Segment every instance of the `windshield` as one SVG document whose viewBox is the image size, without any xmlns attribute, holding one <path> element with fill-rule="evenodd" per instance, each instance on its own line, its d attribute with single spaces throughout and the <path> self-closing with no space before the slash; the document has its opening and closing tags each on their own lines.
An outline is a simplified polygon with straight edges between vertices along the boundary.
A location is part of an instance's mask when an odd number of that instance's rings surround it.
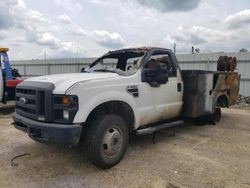
<svg viewBox="0 0 250 188">
<path fill-rule="evenodd" d="M 109 53 L 98 59 L 87 68 L 86 67 L 85 72 L 109 72 L 116 73 L 122 75 L 130 75 L 135 73 L 138 69 L 142 59 L 145 53 L 144 51 L 124 51 L 120 52 L 113 52 Z"/>
</svg>

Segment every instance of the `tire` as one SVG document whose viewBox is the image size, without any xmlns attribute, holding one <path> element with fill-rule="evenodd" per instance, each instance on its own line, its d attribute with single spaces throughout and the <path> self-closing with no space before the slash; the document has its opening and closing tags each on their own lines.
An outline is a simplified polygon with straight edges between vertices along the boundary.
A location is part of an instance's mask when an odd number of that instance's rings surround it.
<svg viewBox="0 0 250 188">
<path fill-rule="evenodd" d="M 95 166 L 105 169 L 110 168 L 120 162 L 124 155 L 126 151 L 128 140 L 129 134 L 128 127 L 125 122 L 120 116 L 112 114 L 106 114 L 98 117 L 90 123 L 89 128 L 87 131 L 85 139 L 85 145 L 88 158 Z"/>
<path fill-rule="evenodd" d="M 195 121 L 194 120 L 195 125 L 200 126 L 204 126 L 206 123 L 206 118 L 202 116 L 194 119 Z"/>
<path fill-rule="evenodd" d="M 209 123 L 215 125 L 216 125 L 216 123 L 220 121 L 221 117 L 221 108 L 220 107 L 216 107 L 215 112 L 212 114 L 208 116 Z"/>
<path fill-rule="evenodd" d="M 221 108 L 219 107 L 217 107 L 214 113 L 216 123 L 217 122 L 219 122 L 221 118 Z"/>
</svg>

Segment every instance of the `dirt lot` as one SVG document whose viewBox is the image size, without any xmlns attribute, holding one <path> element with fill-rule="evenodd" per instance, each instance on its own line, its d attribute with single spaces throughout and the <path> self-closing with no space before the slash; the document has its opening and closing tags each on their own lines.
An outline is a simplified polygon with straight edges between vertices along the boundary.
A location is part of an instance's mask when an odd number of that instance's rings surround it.
<svg viewBox="0 0 250 188">
<path fill-rule="evenodd" d="M 215 126 L 210 125 L 202 126 L 195 126 L 191 124 L 185 124 L 174 129 L 163 130 L 156 135 L 156 145 L 151 142 L 152 135 L 142 136 L 132 136 L 129 145 L 127 152 L 122 162 L 113 168 L 108 170 L 100 170 L 90 164 L 81 150 L 77 148 L 69 148 L 60 146 L 39 144 L 28 138 L 26 134 L 13 128 L 11 116 L 11 109 L 5 109 L 1 108 L 0 113 L 0 187 L 23 187 L 27 188 L 32 187 L 102 187 L 154 187 L 158 188 L 163 187 L 175 188 L 182 187 L 238 187 L 242 188 L 246 187 L 250 187 L 250 108 L 238 109 L 235 108 L 223 110 L 223 116 L 220 123 Z M 31 154 L 15 159 L 19 166 L 12 167 L 10 162 L 13 157 L 26 153 Z"/>
</svg>

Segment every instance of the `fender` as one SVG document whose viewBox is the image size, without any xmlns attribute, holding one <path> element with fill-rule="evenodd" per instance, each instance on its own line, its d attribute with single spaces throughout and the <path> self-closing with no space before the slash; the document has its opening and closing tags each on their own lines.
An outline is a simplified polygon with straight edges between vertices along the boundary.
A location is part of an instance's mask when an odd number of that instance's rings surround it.
<svg viewBox="0 0 250 188">
<path fill-rule="evenodd" d="M 85 98 L 85 100 L 80 98 L 79 101 L 79 109 L 74 119 L 74 123 L 81 123 L 86 122 L 86 120 L 91 112 L 98 106 L 106 102 L 113 101 L 121 101 L 126 103 L 130 106 L 134 113 L 135 118 L 135 128 L 138 121 L 139 115 L 138 117 L 135 98 L 131 95 L 123 92 L 117 91 L 112 91 L 110 92 L 101 93 L 92 97 L 87 100 Z"/>
<path fill-rule="evenodd" d="M 220 105 L 222 107 L 227 107 L 227 109 L 230 105 L 229 102 L 229 98 L 227 94 L 226 93 L 226 92 L 223 93 L 222 91 L 221 94 L 217 96 L 216 101 L 215 99 L 216 105 Z"/>
</svg>

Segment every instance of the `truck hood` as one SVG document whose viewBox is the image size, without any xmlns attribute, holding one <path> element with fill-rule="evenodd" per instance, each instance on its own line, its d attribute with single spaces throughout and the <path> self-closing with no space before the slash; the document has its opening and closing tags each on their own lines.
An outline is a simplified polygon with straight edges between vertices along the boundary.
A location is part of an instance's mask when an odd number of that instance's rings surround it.
<svg viewBox="0 0 250 188">
<path fill-rule="evenodd" d="M 52 83 L 56 86 L 55 87 L 54 93 L 62 94 L 65 93 L 68 88 L 77 83 L 87 81 L 99 79 L 107 79 L 112 78 L 119 77 L 119 75 L 115 73 L 69 73 L 65 74 L 59 74 L 43 76 L 30 78 L 24 81 L 27 81 L 46 82 Z"/>
</svg>

